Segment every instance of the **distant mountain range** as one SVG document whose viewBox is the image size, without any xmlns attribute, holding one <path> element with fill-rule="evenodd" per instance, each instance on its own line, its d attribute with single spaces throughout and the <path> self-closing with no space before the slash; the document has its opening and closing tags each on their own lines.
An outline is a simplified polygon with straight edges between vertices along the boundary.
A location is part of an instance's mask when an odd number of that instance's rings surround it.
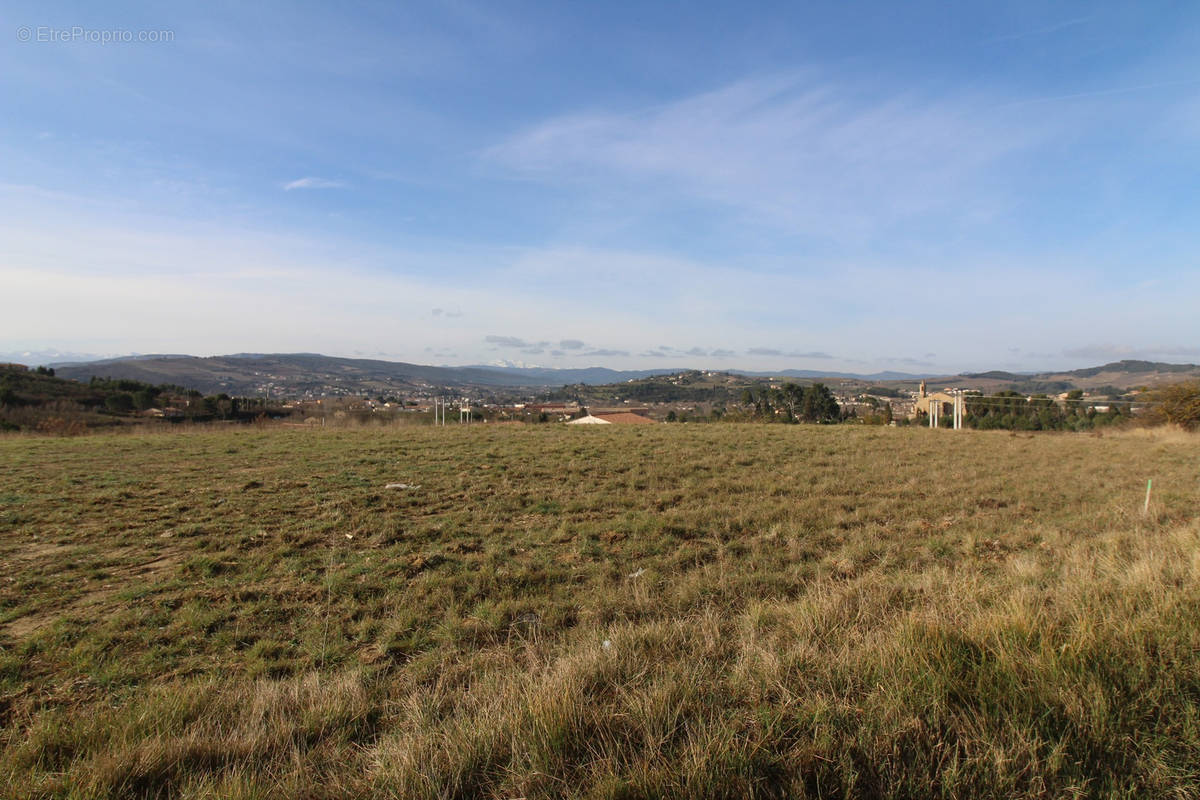
<svg viewBox="0 0 1200 800">
<path fill-rule="evenodd" d="M 865 374 L 830 371 L 788 369 L 779 371 L 754 371 L 726 370 L 732 374 L 752 377 L 775 378 L 799 378 L 803 379 L 826 378 L 834 378 L 861 381 L 887 381 L 920 380 L 923 376 L 919 374 L 885 371 Z"/>
<path fill-rule="evenodd" d="M 1114 389 L 1124 390 L 1200 378 L 1200 366 L 1193 364 L 1176 364 L 1138 360 L 1123 360 L 1098 366 L 1057 372 L 1021 373 L 998 371 L 964 374 L 957 384 L 966 388 L 976 388 L 988 391 L 1007 388 L 1026 393 L 1055 393 L 1073 389 L 1096 390 L 1109 393 Z"/>
<path fill-rule="evenodd" d="M 981 373 L 965 373 L 963 377 L 1005 380 L 1024 380 L 1034 377 L 1053 377 L 1093 378 L 1106 374 L 1174 374 L 1191 373 L 1200 370 L 1200 366 L 1192 364 L 1175 364 L 1137 360 L 1122 360 L 1099 366 L 1059 372 L 1025 373 L 1017 373 L 1001 371 L 993 371 Z"/>
<path fill-rule="evenodd" d="M 504 389 L 555 387 L 575 383 L 609 383 L 676 372 L 670 369 L 621 371 L 605 368 L 563 369 L 481 366 L 445 367 L 377 360 L 342 358 L 309 353 L 289 354 L 239 354 L 205 357 L 173 354 L 145 355 L 52 365 L 59 376 L 85 381 L 93 376 L 136 380 L 156 384 L 174 384 L 211 394 L 250 395 L 272 394 L 283 396 L 334 394 L 381 394 L 439 389 L 493 388 Z"/>
<path fill-rule="evenodd" d="M 97 377 L 132 379 L 155 384 L 173 384 L 211 394 L 287 396 L 353 394 L 388 394 L 457 389 L 491 390 L 542 389 L 577 384 L 602 385 L 683 372 L 679 369 L 617 370 L 601 367 L 563 369 L 479 365 L 459 367 L 432 366 L 379 360 L 344 358 L 309 353 L 289 354 L 241 353 L 222 356 L 142 355 L 93 361 L 52 364 L 59 376 L 84 381 Z M 1013 387 L 1023 391 L 1061 391 L 1066 387 L 1110 386 L 1127 387 L 1200 376 L 1200 366 L 1127 360 L 1095 367 L 1062 372 L 1022 373 L 995 371 L 949 376 L 928 376 L 933 383 L 987 389 Z M 761 372 L 729 370 L 730 374 L 755 378 L 825 379 L 846 382 L 912 384 L 923 376 L 891 371 L 862 374 L 808 370 Z"/>
</svg>

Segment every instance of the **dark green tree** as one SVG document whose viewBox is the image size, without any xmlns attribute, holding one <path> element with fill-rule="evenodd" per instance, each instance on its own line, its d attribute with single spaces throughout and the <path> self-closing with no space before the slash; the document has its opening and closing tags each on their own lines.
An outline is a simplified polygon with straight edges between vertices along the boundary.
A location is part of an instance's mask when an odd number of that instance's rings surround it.
<svg viewBox="0 0 1200 800">
<path fill-rule="evenodd" d="M 799 418 L 806 422 L 830 422 L 837 421 L 840 417 L 841 409 L 831 390 L 822 383 L 815 383 L 804 389 L 800 405 Z"/>
<path fill-rule="evenodd" d="M 136 407 L 140 410 L 146 410 L 155 406 L 158 395 L 156 391 L 150 388 L 146 388 L 138 391 L 133 395 Z"/>
<path fill-rule="evenodd" d="M 105 399 L 105 405 L 108 410 L 115 413 L 127 413 L 132 411 L 135 406 L 134 399 L 131 394 L 124 392 L 118 392 L 108 395 Z"/>
</svg>

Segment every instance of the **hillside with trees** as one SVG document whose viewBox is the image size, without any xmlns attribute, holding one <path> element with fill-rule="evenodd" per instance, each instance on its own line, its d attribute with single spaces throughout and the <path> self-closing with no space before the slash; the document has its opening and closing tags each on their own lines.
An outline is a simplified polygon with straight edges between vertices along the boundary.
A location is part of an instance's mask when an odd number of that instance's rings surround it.
<svg viewBox="0 0 1200 800">
<path fill-rule="evenodd" d="M 54 368 L 40 367 L 33 369 L 17 364 L 0 364 L 0 431 L 37 431 L 46 433 L 77 434 L 91 429 L 125 425 L 136 422 L 158 423 L 182 422 L 247 421 L 262 417 L 278 418 L 291 412 L 257 398 L 236 398 L 225 394 L 205 395 L 196 390 L 169 384 L 156 385 L 129 379 L 109 379 L 93 378 L 85 383 L 57 377 Z"/>
</svg>

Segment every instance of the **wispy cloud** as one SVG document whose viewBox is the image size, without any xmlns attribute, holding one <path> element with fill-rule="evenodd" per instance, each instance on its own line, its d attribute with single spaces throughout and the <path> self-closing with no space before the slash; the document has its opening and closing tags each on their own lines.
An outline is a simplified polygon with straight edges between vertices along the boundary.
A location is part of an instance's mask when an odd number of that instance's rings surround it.
<svg viewBox="0 0 1200 800">
<path fill-rule="evenodd" d="M 747 350 L 746 354 L 752 356 L 764 356 L 794 358 L 811 359 L 831 359 L 834 357 L 827 353 L 819 351 L 802 352 L 796 351 L 785 351 L 773 348 L 754 347 Z"/>
<path fill-rule="evenodd" d="M 1172 345 L 1144 346 L 1119 345 L 1108 343 L 1092 344 L 1063 350 L 1063 355 L 1072 359 L 1098 359 L 1107 360 L 1193 357 L 1200 356 L 1200 347 Z"/>
<path fill-rule="evenodd" d="M 684 349 L 666 345 L 660 345 L 640 353 L 638 357 L 658 358 L 656 359 L 715 358 L 724 359 L 738 355 L 734 350 L 696 346 Z"/>
<path fill-rule="evenodd" d="M 332 180 L 315 177 L 303 177 L 284 184 L 282 188 L 285 191 L 290 191 L 302 189 L 324 189 L 345 188 L 347 183 L 337 180 Z"/>
<path fill-rule="evenodd" d="M 533 346 L 528 342 L 518 337 L 494 335 L 489 335 L 485 337 L 485 342 L 503 347 L 516 348 L 525 348 Z"/>
<path fill-rule="evenodd" d="M 1200 78 L 1187 78 L 1124 86 L 1119 86 L 1023 99 L 1005 104 L 1002 108 L 1007 109 L 1014 109 L 1025 106 L 1069 100 L 1094 98 L 1189 86 L 1200 84 Z"/>
<path fill-rule="evenodd" d="M 528 355 L 543 355 L 552 344 L 547 341 L 528 341 L 519 337 L 494 335 L 487 335 L 483 341 L 498 347 L 518 349 L 521 353 Z M 551 351 L 551 355 L 560 355 L 560 351 Z"/>
<path fill-rule="evenodd" d="M 907 366 L 913 366 L 925 368 L 936 369 L 938 365 L 928 360 L 910 357 L 884 357 L 879 359 L 880 362 L 890 364 L 897 364 Z"/>
<path fill-rule="evenodd" d="M 1044 127 L 1035 120 L 1007 119 L 995 109 L 996 97 L 922 97 L 913 93 L 879 94 L 800 73 L 743 81 L 659 107 L 572 115 L 547 120 L 486 151 L 489 159 L 530 178 L 579 186 L 625 180 L 642 190 L 649 188 L 703 197 L 793 230 L 829 232 L 831 227 L 858 232 L 934 209 L 954 215 L 967 213 L 962 206 L 981 175 L 1010 154 L 1039 142 Z"/>
<path fill-rule="evenodd" d="M 996 43 L 1012 41 L 1054 33 L 1084 24 L 1091 20 L 1094 16 L 1086 16 L 1064 20 L 1031 29 L 1009 34 L 999 35 L 986 41 Z"/>
</svg>

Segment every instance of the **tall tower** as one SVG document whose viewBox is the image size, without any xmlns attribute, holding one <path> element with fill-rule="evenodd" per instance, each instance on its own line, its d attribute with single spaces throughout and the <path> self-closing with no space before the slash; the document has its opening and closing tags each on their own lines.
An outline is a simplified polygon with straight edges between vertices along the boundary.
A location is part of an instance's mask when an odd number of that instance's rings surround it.
<svg viewBox="0 0 1200 800">
<path fill-rule="evenodd" d="M 921 380 L 919 388 L 919 397 L 922 398 L 926 397 L 927 393 L 926 388 L 926 380 Z"/>
</svg>

